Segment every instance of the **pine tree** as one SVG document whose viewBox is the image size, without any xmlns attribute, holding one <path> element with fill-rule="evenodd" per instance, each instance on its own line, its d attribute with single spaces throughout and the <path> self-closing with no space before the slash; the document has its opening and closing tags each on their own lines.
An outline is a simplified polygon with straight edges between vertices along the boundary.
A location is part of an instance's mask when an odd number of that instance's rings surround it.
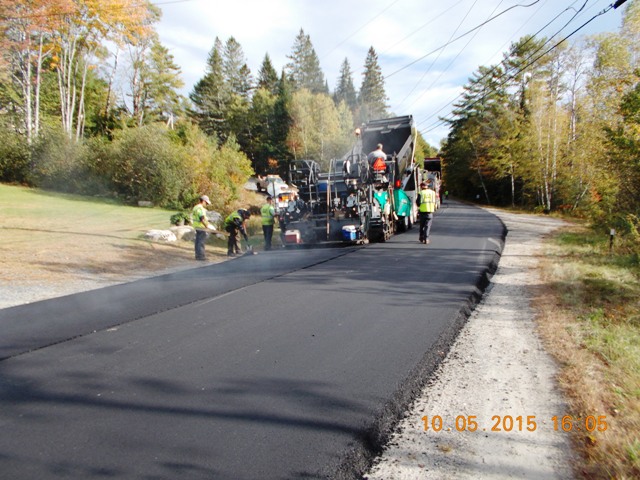
<svg viewBox="0 0 640 480">
<path fill-rule="evenodd" d="M 218 135 L 221 131 L 223 123 L 225 119 L 225 115 L 230 96 L 224 81 L 223 69 L 222 46 L 221 41 L 216 37 L 213 47 L 209 54 L 205 76 L 197 82 L 189 96 L 194 106 L 194 110 L 191 114 L 196 120 L 203 131 L 209 135 Z"/>
<path fill-rule="evenodd" d="M 301 29 L 293 44 L 292 54 L 286 57 L 291 60 L 285 67 L 290 78 L 296 90 L 304 88 L 309 90 L 313 93 L 328 93 L 323 73 L 321 69 L 319 59 L 314 49 L 309 36 Z"/>
<path fill-rule="evenodd" d="M 258 73 L 257 87 L 266 89 L 268 91 L 273 94 L 277 94 L 278 85 L 278 81 L 279 81 L 277 72 L 274 67 L 270 58 L 269 54 L 267 53 L 264 58 Z"/>
<path fill-rule="evenodd" d="M 347 58 L 345 58 L 341 67 L 340 74 L 334 95 L 334 100 L 337 106 L 341 101 L 345 101 L 345 102 L 351 111 L 353 113 L 357 105 L 357 97 L 353 81 L 350 65 Z"/>
<path fill-rule="evenodd" d="M 277 97 L 264 87 L 260 87 L 254 92 L 248 117 L 248 121 L 250 124 L 250 132 L 248 149 L 246 151 L 247 156 L 252 159 L 254 171 L 260 174 L 269 173 L 269 159 L 274 158 L 276 149 L 274 142 L 274 136 L 273 132 L 275 121 L 275 103 Z"/>
<path fill-rule="evenodd" d="M 363 77 L 363 81 L 360 90 L 359 98 L 360 114 L 360 120 L 364 122 L 375 119 L 388 117 L 388 98 L 385 91 L 384 82 L 381 68 L 378 63 L 378 56 L 373 47 L 370 47 L 365 61 Z"/>
<path fill-rule="evenodd" d="M 222 68 L 224 79 L 227 84 L 231 94 L 237 94 L 243 97 L 247 98 L 252 87 L 253 82 L 250 71 L 246 63 L 246 59 L 242 47 L 233 36 L 226 41 L 222 56 L 223 57 Z"/>
<path fill-rule="evenodd" d="M 148 107 L 156 116 L 163 117 L 169 126 L 173 126 L 175 119 L 180 113 L 183 97 L 176 91 L 181 88 L 184 84 L 181 78 L 181 68 L 175 63 L 174 58 L 164 46 L 156 39 L 153 43 L 151 48 L 150 57 L 144 69 L 143 74 L 146 78 L 144 82 L 147 86 L 146 101 Z"/>
<path fill-rule="evenodd" d="M 246 152 L 250 150 L 251 136 L 251 126 L 249 122 L 250 95 L 253 87 L 253 81 L 250 70 L 247 65 L 243 49 L 234 37 L 229 37 L 222 52 L 224 80 L 230 95 L 228 107 L 226 111 L 221 136 L 224 140 L 235 137 L 242 150 Z"/>
<path fill-rule="evenodd" d="M 292 123 L 291 111 L 292 91 L 292 86 L 287 75 L 283 70 L 278 85 L 278 92 L 276 101 L 274 107 L 274 116 L 273 137 L 274 153 L 280 165 L 281 173 L 287 172 L 287 163 L 292 157 L 287 147 L 286 142 Z"/>
</svg>

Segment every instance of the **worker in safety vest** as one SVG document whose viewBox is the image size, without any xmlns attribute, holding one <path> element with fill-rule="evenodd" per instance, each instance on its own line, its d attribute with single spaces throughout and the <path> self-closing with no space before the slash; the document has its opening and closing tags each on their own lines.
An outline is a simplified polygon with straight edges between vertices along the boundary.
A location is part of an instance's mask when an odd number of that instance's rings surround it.
<svg viewBox="0 0 640 480">
<path fill-rule="evenodd" d="M 429 236 L 434 213 L 436 208 L 436 196 L 435 191 L 431 189 L 432 182 L 430 179 L 425 182 L 421 182 L 420 186 L 421 190 L 416 199 L 416 203 L 419 210 L 419 219 L 420 223 L 419 236 L 419 241 L 424 244 L 429 244 L 430 242 Z"/>
<path fill-rule="evenodd" d="M 266 202 L 261 208 L 261 212 L 262 226 L 265 242 L 264 250 L 270 250 L 271 248 L 272 238 L 274 229 L 275 219 L 275 209 L 272 204 L 272 197 L 267 195 Z"/>
<path fill-rule="evenodd" d="M 207 212 L 205 205 L 210 205 L 211 203 L 209 198 L 206 194 L 199 197 L 199 201 L 192 209 L 191 221 L 193 226 L 196 231 L 195 244 L 195 259 L 199 261 L 206 261 L 205 245 L 210 233 L 205 229 L 212 229 L 213 227 L 209 222 L 206 214 Z"/>
<path fill-rule="evenodd" d="M 240 209 L 233 212 L 228 216 L 226 218 L 224 224 L 225 230 L 229 233 L 228 246 L 228 256 L 232 257 L 242 253 L 239 240 L 238 234 L 241 234 L 244 238 L 246 242 L 248 242 L 248 238 L 244 224 L 245 220 L 250 218 L 250 213 L 248 210 Z"/>
</svg>

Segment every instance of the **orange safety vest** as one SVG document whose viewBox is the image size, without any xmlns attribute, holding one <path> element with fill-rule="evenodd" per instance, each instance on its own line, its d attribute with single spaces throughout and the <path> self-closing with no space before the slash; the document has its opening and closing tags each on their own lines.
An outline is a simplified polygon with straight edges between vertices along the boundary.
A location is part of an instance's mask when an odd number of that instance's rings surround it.
<svg viewBox="0 0 640 480">
<path fill-rule="evenodd" d="M 382 171 L 386 170 L 386 164 L 383 158 L 378 157 L 374 162 L 373 165 L 373 170 L 376 171 Z"/>
</svg>

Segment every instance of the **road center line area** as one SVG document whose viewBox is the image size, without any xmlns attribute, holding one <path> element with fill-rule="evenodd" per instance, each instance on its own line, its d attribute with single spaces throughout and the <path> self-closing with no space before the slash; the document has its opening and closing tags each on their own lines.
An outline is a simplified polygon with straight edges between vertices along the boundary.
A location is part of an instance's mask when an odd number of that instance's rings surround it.
<svg viewBox="0 0 640 480">
<path fill-rule="evenodd" d="M 146 479 L 214 479 L 360 478 L 391 433 L 393 426 L 442 360 L 498 265 L 506 228 L 493 213 L 451 201 L 435 215 L 430 245 L 420 244 L 416 228 L 382 243 L 335 249 L 290 249 L 237 258 L 231 261 L 65 297 L 0 310 L 0 419 L 4 434 L 0 439 L 0 470 L 6 478 L 70 479 L 127 478 Z"/>
</svg>

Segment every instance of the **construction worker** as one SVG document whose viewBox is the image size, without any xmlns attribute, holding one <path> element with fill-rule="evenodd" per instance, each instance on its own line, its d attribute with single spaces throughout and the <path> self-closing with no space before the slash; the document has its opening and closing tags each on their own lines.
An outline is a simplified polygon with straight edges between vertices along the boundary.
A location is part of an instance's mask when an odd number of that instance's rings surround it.
<svg viewBox="0 0 640 480">
<path fill-rule="evenodd" d="M 436 206 L 436 196 L 435 191 L 431 188 L 432 184 L 431 178 L 426 181 L 428 182 L 421 182 L 420 185 L 421 190 L 416 199 L 416 203 L 419 209 L 419 219 L 420 223 L 419 236 L 419 241 L 424 244 L 429 244 L 430 242 L 429 236 L 434 213 Z"/>
<path fill-rule="evenodd" d="M 369 153 L 367 157 L 369 164 L 373 167 L 377 159 L 381 159 L 383 162 L 386 161 L 387 157 L 386 153 L 383 150 L 383 145 L 381 144 L 377 144 L 377 149 Z"/>
<path fill-rule="evenodd" d="M 298 194 L 293 193 L 291 200 L 289 200 L 286 210 L 290 220 L 297 220 L 302 214 L 305 208 L 304 201 L 300 200 Z"/>
<path fill-rule="evenodd" d="M 354 218 L 358 216 L 357 213 L 358 201 L 354 191 L 351 191 L 346 201 L 346 208 L 345 212 L 347 218 Z"/>
<path fill-rule="evenodd" d="M 271 250 L 271 245 L 274 228 L 275 220 L 275 208 L 273 207 L 272 200 L 273 200 L 271 196 L 267 196 L 266 199 L 267 203 L 264 204 L 261 208 L 261 212 L 262 226 L 265 242 L 264 250 Z"/>
<path fill-rule="evenodd" d="M 233 212 L 226 217 L 224 224 L 225 231 L 229 233 L 227 256 L 232 257 L 242 253 L 238 236 L 239 232 L 248 244 L 248 238 L 245 227 L 245 220 L 249 219 L 251 214 L 248 210 L 240 209 Z"/>
<path fill-rule="evenodd" d="M 377 176 L 381 181 L 386 181 L 385 175 L 387 171 L 387 167 L 386 163 L 387 157 L 386 153 L 382 150 L 383 146 L 382 144 L 378 144 L 376 150 L 369 153 L 367 157 L 370 168 L 373 174 Z"/>
<path fill-rule="evenodd" d="M 209 197 L 206 195 L 199 196 L 199 202 L 192 208 L 192 224 L 196 231 L 195 244 L 195 259 L 199 261 L 206 261 L 205 245 L 210 233 L 205 229 L 212 229 L 213 227 L 209 222 L 206 213 L 207 211 L 205 206 L 211 204 Z"/>
</svg>

